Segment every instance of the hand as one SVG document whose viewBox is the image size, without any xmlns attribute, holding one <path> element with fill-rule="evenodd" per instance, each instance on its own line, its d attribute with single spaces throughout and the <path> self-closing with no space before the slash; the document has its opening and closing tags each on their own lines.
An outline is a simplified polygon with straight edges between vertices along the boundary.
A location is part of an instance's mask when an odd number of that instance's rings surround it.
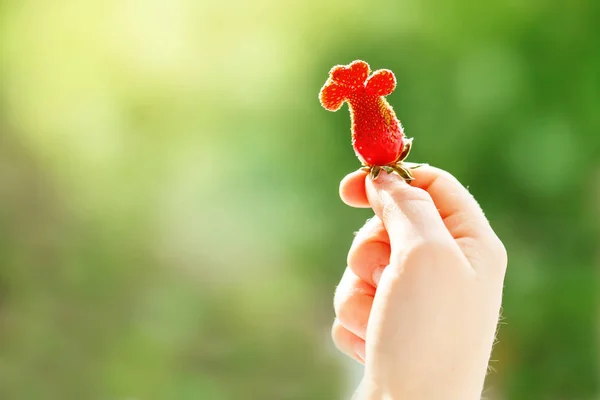
<svg viewBox="0 0 600 400">
<path fill-rule="evenodd" d="M 382 172 L 374 182 L 361 170 L 347 176 L 341 183 L 340 194 L 345 203 L 354 207 L 371 207 L 376 215 L 358 231 L 348 255 L 348 266 L 336 291 L 334 302 L 337 317 L 332 330 L 333 340 L 341 351 L 365 365 L 363 380 L 357 392 L 356 399 L 463 400 L 480 400 L 500 311 L 503 283 L 507 262 L 506 250 L 492 229 L 478 204 L 468 191 L 450 173 L 428 166 L 413 170 L 415 180 L 409 185 L 396 175 Z"/>
</svg>

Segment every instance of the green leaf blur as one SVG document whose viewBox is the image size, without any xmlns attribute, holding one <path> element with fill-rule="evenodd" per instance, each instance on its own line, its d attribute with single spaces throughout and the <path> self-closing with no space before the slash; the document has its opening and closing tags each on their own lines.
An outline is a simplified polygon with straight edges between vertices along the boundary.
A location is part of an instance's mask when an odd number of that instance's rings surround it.
<svg viewBox="0 0 600 400">
<path fill-rule="evenodd" d="M 98 0 L 65 1 L 0 0 L 0 400 L 189 400 L 328 400 L 349 398 L 361 370 L 335 351 L 328 334 L 333 320 L 332 299 L 353 234 L 371 213 L 346 207 L 337 197 L 339 179 L 360 166 L 351 149 L 346 107 L 334 115 L 320 108 L 317 96 L 331 66 L 363 58 L 375 69 L 388 68 L 395 72 L 399 85 L 389 99 L 414 143 L 409 161 L 424 162 L 449 170 L 471 189 L 508 249 L 509 261 L 502 322 L 485 393 L 487 399 L 536 400 L 589 400 L 599 398 L 598 297 L 600 173 L 600 3 L 596 0 L 566 2 L 520 1 L 491 2 L 391 1 Z"/>
</svg>

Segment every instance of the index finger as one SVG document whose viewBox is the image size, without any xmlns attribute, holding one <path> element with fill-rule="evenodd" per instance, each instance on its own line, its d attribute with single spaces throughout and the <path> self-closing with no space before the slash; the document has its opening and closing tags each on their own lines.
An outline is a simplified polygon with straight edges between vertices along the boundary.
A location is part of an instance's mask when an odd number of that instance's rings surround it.
<svg viewBox="0 0 600 400">
<path fill-rule="evenodd" d="M 428 191 L 446 227 L 472 263 L 479 257 L 490 254 L 495 256 L 502 265 L 506 263 L 506 251 L 493 230 L 478 203 L 465 187 L 451 174 L 441 169 L 430 166 L 424 166 L 411 171 L 415 178 L 410 185 Z M 340 188 L 340 196 L 345 203 L 354 207 L 370 207 L 365 186 L 366 172 L 359 170 L 347 175 L 342 181 Z M 473 246 L 473 241 L 480 245 Z M 482 246 L 484 251 L 480 251 Z"/>
<path fill-rule="evenodd" d="M 415 179 L 411 182 L 411 186 L 420 188 L 428 192 L 436 206 L 440 215 L 455 238 L 476 235 L 478 231 L 474 229 L 474 225 L 481 229 L 491 229 L 479 205 L 470 193 L 456 178 L 446 171 L 430 166 L 425 166 L 411 171 Z M 368 173 L 358 170 L 347 175 L 340 184 L 340 196 L 345 203 L 353 207 L 362 208 L 370 207 L 366 192 L 365 181 Z M 471 222 L 469 226 L 461 225 L 459 216 Z"/>
<path fill-rule="evenodd" d="M 506 267 L 507 261 L 506 249 L 494 231 L 479 204 L 470 192 L 451 174 L 441 169 L 429 166 L 425 166 L 414 171 L 415 180 L 413 185 L 420 187 L 430 193 L 446 226 L 463 251 L 472 265 L 497 265 L 502 272 Z"/>
</svg>

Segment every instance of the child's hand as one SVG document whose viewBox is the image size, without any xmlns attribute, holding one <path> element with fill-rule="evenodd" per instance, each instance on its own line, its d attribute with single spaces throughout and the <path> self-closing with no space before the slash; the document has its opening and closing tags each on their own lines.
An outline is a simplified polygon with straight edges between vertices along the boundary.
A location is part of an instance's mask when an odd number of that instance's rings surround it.
<svg viewBox="0 0 600 400">
<path fill-rule="evenodd" d="M 336 319 L 332 333 L 336 345 L 342 351 L 365 365 L 364 377 L 357 394 L 357 399 L 387 399 L 478 400 L 481 394 L 498 321 L 507 259 L 505 248 L 492 229 L 478 204 L 465 188 L 450 173 L 428 166 L 414 170 L 415 180 L 409 185 L 396 175 L 383 172 L 374 182 L 361 170 L 349 175 L 341 182 L 340 193 L 344 202 L 353 207 L 372 207 L 376 214 L 357 234 L 348 255 L 348 265 L 335 294 Z"/>
</svg>

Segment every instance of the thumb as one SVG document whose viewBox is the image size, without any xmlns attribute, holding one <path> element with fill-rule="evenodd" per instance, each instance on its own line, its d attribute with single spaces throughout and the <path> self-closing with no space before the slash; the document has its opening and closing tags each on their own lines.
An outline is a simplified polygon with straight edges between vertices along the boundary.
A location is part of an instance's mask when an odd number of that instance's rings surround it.
<svg viewBox="0 0 600 400">
<path fill-rule="evenodd" d="M 389 235 L 392 248 L 399 246 L 405 246 L 409 243 L 438 238 L 448 238 L 449 234 L 431 197 L 427 191 L 410 185 L 395 173 L 387 173 L 383 170 L 374 181 L 367 175 L 365 184 L 368 201 L 375 213 L 382 221 Z"/>
</svg>

